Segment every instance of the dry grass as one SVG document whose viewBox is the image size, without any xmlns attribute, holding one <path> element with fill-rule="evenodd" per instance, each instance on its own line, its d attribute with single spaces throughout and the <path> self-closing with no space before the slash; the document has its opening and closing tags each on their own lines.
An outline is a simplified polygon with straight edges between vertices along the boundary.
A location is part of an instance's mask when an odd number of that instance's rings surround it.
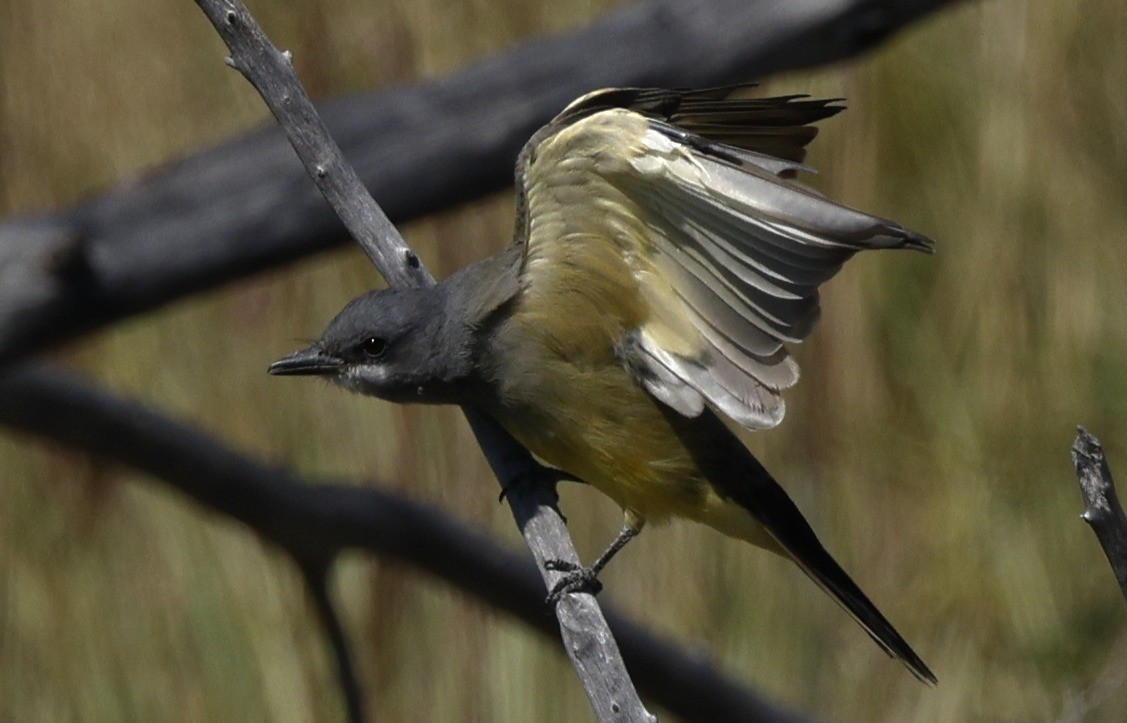
<svg viewBox="0 0 1127 723">
<path fill-rule="evenodd" d="M 884 254 L 859 259 L 829 286 L 823 325 L 799 352 L 806 379 L 791 395 L 787 424 L 748 441 L 787 485 L 835 553 L 938 673 L 940 688 L 928 691 L 886 658 L 796 569 L 703 529 L 679 524 L 647 532 L 606 574 L 609 595 L 635 615 L 792 707 L 838 720 L 1117 720 L 1127 708 L 1127 647 L 1123 603 L 1080 512 L 1068 451 L 1076 422 L 1089 424 L 1127 480 L 1127 326 L 1127 204 L 1126 6 L 1120 0 L 999 2 L 964 5 L 900 36 L 879 52 L 844 67 L 772 80 L 769 91 L 847 95 L 851 111 L 828 123 L 813 155 L 821 188 L 858 206 L 887 214 L 938 239 L 938 255 Z M 341 715 L 329 661 L 293 568 L 242 530 L 190 506 L 166 490 L 52 447 L 11 436 L 0 441 L 0 718 L 15 720 L 335 720 Z M 487 471 L 458 415 L 450 410 L 388 407 L 315 384 L 266 378 L 264 365 L 319 329 L 342 303 L 374 282 L 352 249 L 130 322 L 61 353 L 87 375 L 207 427 L 253 453 L 316 474 L 372 475 L 519 545 Z M 0 215 L 60 206 L 262 121 L 266 115 L 250 88 L 220 65 L 220 44 L 192 3 L 0 1 Z M 349 559 L 337 582 L 373 709 L 381 720 L 573 721 L 590 717 L 575 676 L 551 646 L 434 581 L 382 561 Z M 319 98 L 440 74 L 529 35 L 581 25 L 603 10 L 604 2 L 499 0 L 355 2 L 338 0 L 254 8 L 280 46 L 295 49 L 299 70 Z M 429 264 L 442 274 L 502 246 L 512 224 L 505 196 L 414 225 L 406 232 Z M 581 550 L 590 556 L 617 530 L 618 511 L 589 491 L 571 490 L 563 501 Z"/>
</svg>

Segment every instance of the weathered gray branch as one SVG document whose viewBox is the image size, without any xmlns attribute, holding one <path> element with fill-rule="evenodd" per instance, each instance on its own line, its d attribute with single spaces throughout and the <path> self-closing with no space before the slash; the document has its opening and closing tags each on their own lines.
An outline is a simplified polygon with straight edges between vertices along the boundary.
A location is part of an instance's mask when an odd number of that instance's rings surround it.
<svg viewBox="0 0 1127 723">
<path fill-rule="evenodd" d="M 376 481 L 359 486 L 300 478 L 287 469 L 259 464 L 188 425 L 173 421 L 149 409 L 58 373 L 31 367 L 11 370 L 0 376 L 0 425 L 46 438 L 145 473 L 206 508 L 249 527 L 262 538 L 286 550 L 296 560 L 327 560 L 348 548 L 393 557 L 432 574 L 498 610 L 505 611 L 544 635 L 559 640 L 559 627 L 544 606 L 544 585 L 525 556 L 517 555 L 433 508 L 384 492 Z M 605 613 L 639 689 L 650 699 L 683 720 L 704 722 L 722 720 L 798 722 L 803 719 L 764 702 L 699 658 L 660 640 L 606 604 Z"/>
<path fill-rule="evenodd" d="M 324 104 L 321 112 L 330 131 L 393 222 L 403 222 L 494 191 L 511 182 L 515 153 L 532 132 L 573 98 L 592 89 L 612 85 L 699 86 L 761 77 L 776 71 L 812 66 L 859 53 L 881 38 L 953 0 L 651 0 L 623 8 L 574 33 L 531 42 L 433 82 Z M 12 220 L 0 225 L 0 362 L 20 357 L 187 295 L 347 242 L 341 223 L 312 187 L 279 130 L 270 128 L 197 154 L 78 206 L 38 217 Z"/>
<path fill-rule="evenodd" d="M 1123 596 L 1127 601 L 1127 518 L 1118 498 L 1108 464 L 1099 441 L 1081 425 L 1072 448 L 1072 458 L 1076 469 L 1081 492 L 1085 502 L 1085 510 L 1082 517 L 1093 529 L 1118 581 Z"/>
<path fill-rule="evenodd" d="M 240 0 L 196 0 L 231 50 L 230 64 L 239 70 L 258 90 L 280 124 L 313 181 L 392 287 L 432 285 L 434 281 L 345 161 L 298 80 L 287 55 L 277 51 Z M 529 453 L 486 415 L 467 408 L 467 418 L 509 500 L 514 516 L 549 588 L 561 574 L 548 570 L 545 560 L 578 560 L 578 555 L 552 497 L 527 481 L 547 477 Z M 647 723 L 655 719 L 645 708 L 627 672 L 619 648 L 592 593 L 570 594 L 554 606 L 564 644 L 599 720 Z M 345 690 L 353 677 L 349 668 L 341 667 Z"/>
<path fill-rule="evenodd" d="M 255 87 L 271 111 L 318 190 L 390 285 L 402 287 L 433 285 L 434 280 L 365 187 L 353 167 L 349 165 L 295 74 L 289 54 L 280 51 L 273 45 L 241 2 L 213 2 L 204 0 L 197 2 L 232 52 L 227 62 Z"/>
</svg>

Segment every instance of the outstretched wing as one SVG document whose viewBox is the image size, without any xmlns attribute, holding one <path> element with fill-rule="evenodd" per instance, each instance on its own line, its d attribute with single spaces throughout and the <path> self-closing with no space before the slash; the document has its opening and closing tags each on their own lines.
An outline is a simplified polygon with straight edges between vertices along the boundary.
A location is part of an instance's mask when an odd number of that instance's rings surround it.
<svg viewBox="0 0 1127 723">
<path fill-rule="evenodd" d="M 651 394 L 686 416 L 697 416 L 707 403 L 748 428 L 772 427 L 783 419 L 784 406 L 778 392 L 796 383 L 799 371 L 784 345 L 804 339 L 819 316 L 818 289 L 857 251 L 873 248 L 931 248 L 930 240 L 895 223 L 844 207 L 790 180 L 800 170 L 805 146 L 817 132 L 809 123 L 837 112 L 841 107 L 795 97 L 752 100 L 727 98 L 729 88 L 687 92 L 635 89 L 601 91 L 576 101 L 529 142 L 518 165 L 519 213 L 516 239 L 526 243 L 524 277 L 531 289 L 556 283 L 563 267 L 581 268 L 593 284 L 615 283 L 622 287 L 620 308 L 605 310 L 620 320 L 619 356 Z"/>
</svg>

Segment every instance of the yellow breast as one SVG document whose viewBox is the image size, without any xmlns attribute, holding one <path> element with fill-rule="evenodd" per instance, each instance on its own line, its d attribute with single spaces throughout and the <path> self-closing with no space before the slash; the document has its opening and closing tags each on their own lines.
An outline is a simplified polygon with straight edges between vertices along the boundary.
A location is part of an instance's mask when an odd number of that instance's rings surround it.
<svg viewBox="0 0 1127 723">
<path fill-rule="evenodd" d="M 693 516 L 706 490 L 689 456 L 647 394 L 639 388 L 620 365 L 580 368 L 563 359 L 539 357 L 537 372 L 522 371 L 516 383 L 508 386 L 495 417 L 525 446 L 543 460 L 596 487 L 623 507 L 651 520 L 673 515 Z"/>
<path fill-rule="evenodd" d="M 543 460 L 596 487 L 624 507 L 652 521 L 673 515 L 696 516 L 708 491 L 687 450 L 652 397 L 633 378 L 616 355 L 615 346 L 628 330 L 637 326 L 644 311 L 636 286 L 610 243 L 580 243 L 554 245 L 561 258 L 528 260 L 530 264 L 552 262 L 551 284 L 537 283 L 535 293 L 523 293 L 493 339 L 497 400 L 490 412 L 524 445 Z"/>
</svg>

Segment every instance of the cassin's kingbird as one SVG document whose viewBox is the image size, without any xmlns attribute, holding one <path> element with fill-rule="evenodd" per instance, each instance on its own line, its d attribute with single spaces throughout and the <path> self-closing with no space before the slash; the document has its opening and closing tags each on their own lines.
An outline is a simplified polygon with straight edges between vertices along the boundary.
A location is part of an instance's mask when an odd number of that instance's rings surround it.
<svg viewBox="0 0 1127 723">
<path fill-rule="evenodd" d="M 730 98 L 732 87 L 704 90 L 608 89 L 579 98 L 531 138 L 519 156 L 516 171 L 518 210 L 514 243 L 497 255 L 463 269 L 433 288 L 375 291 L 349 302 L 314 345 L 272 364 L 270 373 L 322 375 L 353 391 L 395 401 L 471 405 L 488 413 L 538 457 L 609 495 L 626 512 L 623 532 L 593 567 L 594 573 L 647 522 L 684 516 L 789 558 L 854 617 L 882 648 L 926 682 L 936 677 L 825 549 L 788 495 L 718 417 L 717 412 L 752 430 L 774 427 L 785 414 L 779 392 L 797 382 L 798 370 L 785 345 L 806 338 L 819 315 L 818 288 L 858 250 L 897 248 L 931 250 L 931 240 L 887 220 L 849 209 L 794 181 L 816 129 L 810 124 L 842 110 L 834 101 L 795 96 L 761 99 Z M 568 584 L 593 580 L 591 567 L 568 579 Z"/>
</svg>

